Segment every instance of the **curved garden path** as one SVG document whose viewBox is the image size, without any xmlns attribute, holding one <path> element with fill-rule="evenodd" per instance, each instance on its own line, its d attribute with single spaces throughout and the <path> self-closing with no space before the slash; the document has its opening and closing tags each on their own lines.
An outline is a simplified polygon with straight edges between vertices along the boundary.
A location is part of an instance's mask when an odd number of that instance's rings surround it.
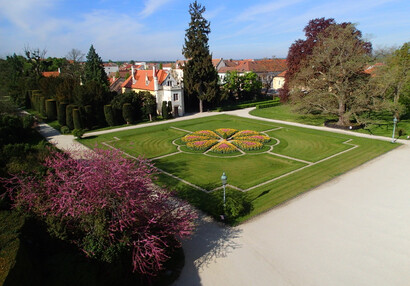
<svg viewBox="0 0 410 286">
<path fill-rule="evenodd" d="M 221 225 L 204 216 L 199 220 L 198 230 L 192 239 L 183 243 L 186 259 L 185 266 L 180 277 L 173 285 L 337 285 L 409 285 L 410 277 L 410 141 L 398 140 L 403 145 L 282 205 L 239 226 L 232 228 Z M 260 118 L 248 114 L 249 109 L 224 113 L 272 122 L 323 130 L 389 141 L 388 138 L 320 127 Z M 65 149 L 71 140 L 67 135 L 49 134 L 48 139 Z M 125 128 L 142 128 L 142 124 Z M 206 113 L 198 116 L 209 116 L 215 113 Z M 196 116 L 189 116 L 178 120 L 190 119 Z M 95 132 L 87 136 L 102 134 Z"/>
</svg>

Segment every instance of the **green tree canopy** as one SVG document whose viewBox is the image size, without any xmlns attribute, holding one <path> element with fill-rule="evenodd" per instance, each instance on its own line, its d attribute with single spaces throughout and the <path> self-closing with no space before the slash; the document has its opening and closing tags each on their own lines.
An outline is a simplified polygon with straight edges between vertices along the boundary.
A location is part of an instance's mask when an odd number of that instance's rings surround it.
<svg viewBox="0 0 410 286">
<path fill-rule="evenodd" d="M 87 82 L 93 81 L 107 87 L 109 86 L 107 74 L 106 74 L 104 69 L 102 60 L 98 54 L 96 52 L 92 44 L 86 58 L 87 60 L 84 69 L 84 81 Z"/>
<path fill-rule="evenodd" d="M 377 68 L 375 76 L 373 80 L 375 91 L 382 96 L 384 95 L 391 100 L 390 109 L 398 119 L 402 115 L 410 115 L 410 72 L 409 74 L 410 66 L 410 42 L 407 42 L 400 48 L 394 51 L 390 54 L 386 56 L 385 63 L 383 66 Z"/>
<path fill-rule="evenodd" d="M 367 90 L 368 85 L 369 75 L 364 73 L 365 67 L 369 60 L 370 53 L 369 44 L 362 39 L 360 31 L 357 30 L 354 25 L 348 24 L 344 25 L 331 25 L 317 35 L 317 42 L 313 49 L 312 54 L 306 57 L 300 64 L 300 69 L 289 84 L 291 88 L 291 98 L 298 106 L 300 111 L 328 114 L 337 116 L 339 119 L 337 125 L 349 126 L 351 117 L 358 119 L 366 111 L 377 109 L 379 106 L 380 100 Z"/>
<path fill-rule="evenodd" d="M 218 75 L 212 63 L 212 57 L 209 51 L 208 39 L 208 35 L 210 32 L 210 24 L 202 15 L 205 11 L 206 8 L 196 2 L 190 4 L 189 11 L 191 18 L 188 29 L 186 30 L 185 41 L 182 52 L 184 56 L 188 60 L 186 64 L 183 68 L 184 74 L 184 90 L 186 97 L 185 101 L 188 109 L 192 106 L 192 102 L 199 101 L 199 111 L 203 112 L 203 101 L 211 102 L 216 99 L 219 92 L 218 79 Z"/>
</svg>

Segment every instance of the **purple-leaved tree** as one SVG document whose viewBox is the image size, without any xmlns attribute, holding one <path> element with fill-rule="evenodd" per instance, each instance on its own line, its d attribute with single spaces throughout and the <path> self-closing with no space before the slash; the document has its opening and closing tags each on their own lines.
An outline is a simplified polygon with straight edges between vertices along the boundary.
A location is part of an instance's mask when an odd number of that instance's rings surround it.
<svg viewBox="0 0 410 286">
<path fill-rule="evenodd" d="M 48 170 L 45 175 L 18 175 L 8 180 L 3 180 L 16 208 L 27 210 L 44 220 L 52 234 L 77 245 L 87 256 L 110 262 L 128 255 L 132 259 L 133 270 L 148 275 L 156 275 L 162 268 L 163 263 L 169 259 L 169 250 L 181 246 L 179 239 L 189 236 L 193 231 L 196 212 L 186 203 L 174 197 L 171 192 L 153 185 L 152 178 L 155 174 L 155 168 L 150 162 L 142 158 L 135 160 L 126 159 L 119 151 L 97 149 L 84 155 L 82 160 L 74 159 L 65 153 L 53 152 L 44 163 Z"/>
</svg>

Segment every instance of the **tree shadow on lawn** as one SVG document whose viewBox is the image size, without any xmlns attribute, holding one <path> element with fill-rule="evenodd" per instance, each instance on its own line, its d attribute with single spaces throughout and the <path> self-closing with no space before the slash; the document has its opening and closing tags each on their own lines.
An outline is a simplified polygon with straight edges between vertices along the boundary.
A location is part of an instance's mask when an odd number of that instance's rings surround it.
<svg viewBox="0 0 410 286">
<path fill-rule="evenodd" d="M 196 231 L 192 238 L 183 242 L 183 247 L 185 255 L 185 265 L 178 280 L 172 285 L 201 285 L 201 280 L 198 273 L 203 269 L 208 267 L 219 258 L 227 257 L 233 250 L 242 246 L 238 241 L 241 236 L 242 231 L 240 228 L 227 226 L 221 223 L 216 222 L 211 218 L 200 212 Z"/>
</svg>

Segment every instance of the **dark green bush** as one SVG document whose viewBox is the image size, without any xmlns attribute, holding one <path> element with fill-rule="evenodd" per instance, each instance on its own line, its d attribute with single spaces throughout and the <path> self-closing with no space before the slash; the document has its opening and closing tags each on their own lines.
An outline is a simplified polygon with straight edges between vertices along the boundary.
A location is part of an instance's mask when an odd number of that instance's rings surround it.
<svg viewBox="0 0 410 286">
<path fill-rule="evenodd" d="M 167 102 L 165 101 L 162 102 L 162 107 L 161 112 L 162 110 L 162 115 L 163 119 L 168 119 L 169 117 L 168 118 L 168 113 Z"/>
<path fill-rule="evenodd" d="M 77 109 L 73 109 L 72 114 L 73 112 L 73 121 L 74 129 L 82 129 L 83 125 L 82 127 L 82 122 L 81 117 L 80 110 L 76 108 Z"/>
<path fill-rule="evenodd" d="M 47 99 L 46 102 L 46 111 L 47 119 L 51 121 L 54 121 L 57 117 L 57 111 L 56 100 L 54 99 Z"/>
<path fill-rule="evenodd" d="M 76 105 L 69 104 L 66 108 L 66 124 L 70 130 L 73 130 L 74 128 L 73 114 L 73 110 L 77 108 L 77 106 Z"/>
<path fill-rule="evenodd" d="M 72 132 L 72 133 L 74 136 L 74 137 L 78 138 L 82 138 L 82 137 L 84 134 L 85 133 L 83 129 L 74 129 Z"/>
<path fill-rule="evenodd" d="M 173 118 L 172 111 L 173 113 L 172 106 L 172 102 L 170 101 L 168 101 L 167 108 L 168 118 Z"/>
<path fill-rule="evenodd" d="M 226 189 L 226 204 L 224 210 L 223 201 L 223 191 L 214 192 L 212 195 L 214 200 L 216 203 L 215 208 L 213 212 L 216 217 L 223 214 L 225 215 L 225 220 L 228 222 L 232 221 L 241 216 L 248 214 L 252 209 L 252 205 L 250 200 L 246 194 L 240 191 L 230 189 Z"/>
<path fill-rule="evenodd" d="M 62 126 L 60 130 L 62 134 L 69 134 L 70 132 L 70 130 L 68 126 Z"/>
<path fill-rule="evenodd" d="M 135 123 L 135 116 L 133 108 L 131 104 L 129 103 L 125 103 L 122 108 L 122 112 L 123 118 L 127 124 L 131 124 Z"/>
<path fill-rule="evenodd" d="M 43 117 L 47 116 L 46 111 L 45 100 L 46 100 L 44 96 L 40 96 L 39 99 L 40 99 L 39 104 L 40 104 L 39 107 L 39 113 L 43 116 L 45 116 Z"/>
<path fill-rule="evenodd" d="M 83 127 L 90 129 L 95 125 L 95 118 L 93 112 L 93 106 L 91 105 L 87 105 L 84 107 L 83 124 L 84 125 Z"/>
<path fill-rule="evenodd" d="M 61 102 L 58 106 L 58 111 L 57 115 L 58 117 L 58 121 L 61 126 L 65 126 L 66 124 L 66 113 L 67 103 Z"/>
<path fill-rule="evenodd" d="M 109 126 L 115 126 L 114 116 L 113 112 L 112 107 L 111 105 L 104 105 L 104 111 L 106 122 L 107 122 Z"/>
</svg>

